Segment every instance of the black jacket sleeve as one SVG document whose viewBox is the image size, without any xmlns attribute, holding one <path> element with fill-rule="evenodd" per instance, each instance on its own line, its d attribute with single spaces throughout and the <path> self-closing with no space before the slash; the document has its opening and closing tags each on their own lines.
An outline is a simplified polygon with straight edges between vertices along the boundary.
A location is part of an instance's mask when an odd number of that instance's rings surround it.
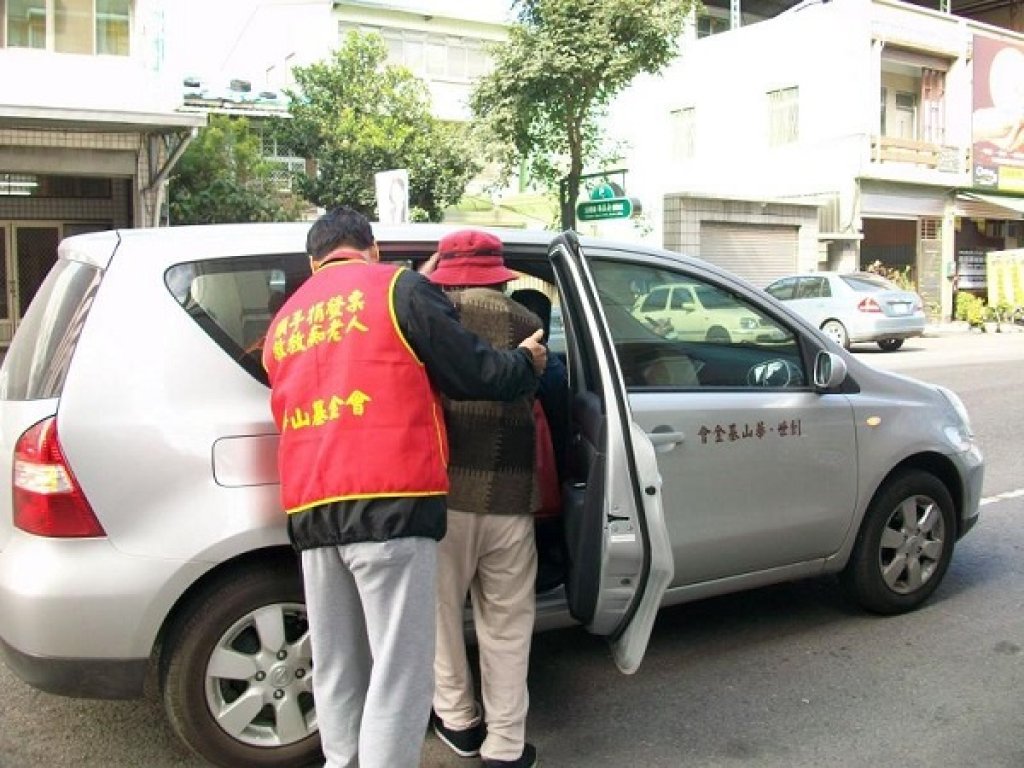
<svg viewBox="0 0 1024 768">
<path fill-rule="evenodd" d="M 461 325 L 456 308 L 439 287 L 414 271 L 408 270 L 400 275 L 395 287 L 395 309 L 398 325 L 415 353 L 424 364 L 432 381 L 441 393 L 454 400 L 492 400 L 511 401 L 536 391 L 538 383 L 530 353 L 525 349 L 497 350 L 483 339 Z"/>
</svg>

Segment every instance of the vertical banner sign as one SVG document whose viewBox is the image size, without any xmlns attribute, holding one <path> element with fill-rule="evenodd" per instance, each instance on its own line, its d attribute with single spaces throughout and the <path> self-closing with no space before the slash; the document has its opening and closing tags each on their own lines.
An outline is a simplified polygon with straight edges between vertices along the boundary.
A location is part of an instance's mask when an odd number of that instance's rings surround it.
<svg viewBox="0 0 1024 768">
<path fill-rule="evenodd" d="M 375 173 L 375 186 L 378 215 L 378 221 L 383 224 L 401 224 L 409 222 L 409 185 L 407 169 L 396 169 Z"/>
<path fill-rule="evenodd" d="M 972 183 L 975 188 L 1010 193 L 1024 193 L 1024 46 L 977 35 L 973 39 L 973 109 L 972 130 L 973 156 Z"/>
</svg>

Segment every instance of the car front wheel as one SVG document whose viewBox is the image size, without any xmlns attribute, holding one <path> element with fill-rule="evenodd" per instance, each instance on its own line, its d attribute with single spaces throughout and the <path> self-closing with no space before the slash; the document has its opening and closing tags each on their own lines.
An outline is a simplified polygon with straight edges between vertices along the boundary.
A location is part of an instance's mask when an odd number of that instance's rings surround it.
<svg viewBox="0 0 1024 768">
<path fill-rule="evenodd" d="M 837 320 L 829 320 L 822 324 L 821 329 L 825 334 L 843 348 L 848 350 L 850 345 L 848 333 L 844 325 Z"/>
<path fill-rule="evenodd" d="M 218 766 L 306 766 L 319 758 L 320 744 L 312 690 L 312 663 L 309 633 L 300 576 L 295 563 L 282 563 L 236 570 L 204 587 L 171 632 L 165 647 L 163 702 L 173 729 L 192 750 Z"/>
<path fill-rule="evenodd" d="M 888 352 L 895 351 L 901 348 L 904 343 L 904 339 L 884 339 L 877 342 L 879 348 L 883 351 Z"/>
<path fill-rule="evenodd" d="M 935 475 L 919 470 L 911 470 L 895 475 L 881 488 L 867 511 L 849 562 L 840 577 L 848 593 L 866 609 L 883 614 L 896 614 L 914 609 L 929 597 L 939 585 L 949 565 L 954 547 L 955 529 L 953 501 L 945 485 Z"/>
</svg>

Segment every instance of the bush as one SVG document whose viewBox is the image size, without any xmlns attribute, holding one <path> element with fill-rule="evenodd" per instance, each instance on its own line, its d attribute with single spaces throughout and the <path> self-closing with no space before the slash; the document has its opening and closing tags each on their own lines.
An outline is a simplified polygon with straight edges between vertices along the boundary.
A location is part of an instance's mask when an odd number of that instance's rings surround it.
<svg viewBox="0 0 1024 768">
<path fill-rule="evenodd" d="M 958 292 L 956 298 L 955 317 L 959 320 L 966 321 L 971 328 L 976 328 L 985 329 L 984 323 L 986 315 L 986 306 L 984 301 L 980 298 L 972 294 L 963 292 Z"/>
</svg>

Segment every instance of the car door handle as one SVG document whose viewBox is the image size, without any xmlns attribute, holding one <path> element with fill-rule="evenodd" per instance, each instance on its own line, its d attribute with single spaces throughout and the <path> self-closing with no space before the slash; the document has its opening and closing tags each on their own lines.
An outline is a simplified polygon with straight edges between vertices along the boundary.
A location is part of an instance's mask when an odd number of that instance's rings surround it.
<svg viewBox="0 0 1024 768">
<path fill-rule="evenodd" d="M 684 441 L 685 436 L 682 432 L 676 431 L 667 426 L 654 427 L 654 430 L 648 433 L 648 437 L 658 452 L 666 452 L 671 450 L 677 445 Z"/>
</svg>

